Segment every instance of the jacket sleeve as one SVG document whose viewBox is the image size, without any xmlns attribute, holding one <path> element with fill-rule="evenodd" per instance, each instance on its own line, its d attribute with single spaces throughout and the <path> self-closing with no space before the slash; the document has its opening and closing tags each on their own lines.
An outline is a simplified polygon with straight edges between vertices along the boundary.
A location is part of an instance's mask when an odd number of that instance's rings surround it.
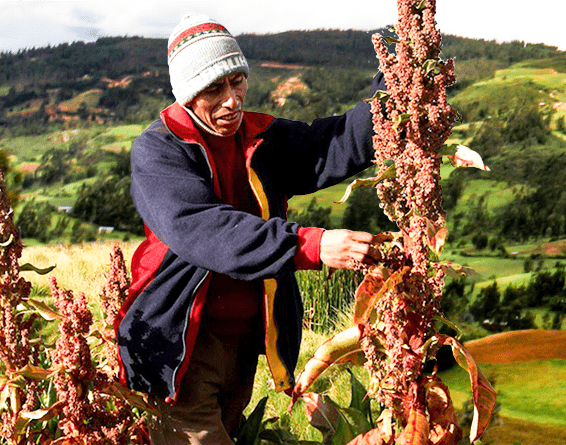
<svg viewBox="0 0 566 445">
<path fill-rule="evenodd" d="M 183 144 L 164 134 L 164 130 L 160 123 L 155 123 L 156 128 L 147 130 L 134 142 L 131 155 L 132 169 L 131 194 L 137 209 L 148 228 L 178 256 L 193 265 L 228 275 L 234 278 L 247 280 L 275 277 L 284 268 L 294 268 L 294 258 L 297 248 L 297 224 L 288 222 L 281 218 L 273 218 L 267 221 L 220 202 L 214 193 L 210 170 L 198 144 Z"/>
<path fill-rule="evenodd" d="M 301 122 L 282 119 L 275 119 L 263 135 L 267 143 L 260 162 L 275 165 L 275 171 L 271 173 L 281 191 L 288 196 L 307 194 L 336 184 L 362 171 L 372 165 L 374 154 L 372 146 L 373 126 L 369 103 L 363 102 L 342 115 L 314 120 L 311 125 Z M 386 90 L 383 74 L 379 72 L 374 78 L 368 98 L 372 96 L 376 90 Z"/>
</svg>

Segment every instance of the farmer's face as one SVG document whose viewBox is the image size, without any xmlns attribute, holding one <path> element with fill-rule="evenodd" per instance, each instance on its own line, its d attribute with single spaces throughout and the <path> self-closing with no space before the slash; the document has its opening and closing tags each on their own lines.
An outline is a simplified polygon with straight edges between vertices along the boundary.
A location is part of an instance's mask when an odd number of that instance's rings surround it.
<svg viewBox="0 0 566 445">
<path fill-rule="evenodd" d="M 187 104 L 202 121 L 208 126 L 223 136 L 228 136 L 233 134 L 238 130 L 243 118 L 243 103 L 245 95 L 247 91 L 247 79 L 243 73 L 234 73 L 215 82 L 201 92 Z"/>
</svg>

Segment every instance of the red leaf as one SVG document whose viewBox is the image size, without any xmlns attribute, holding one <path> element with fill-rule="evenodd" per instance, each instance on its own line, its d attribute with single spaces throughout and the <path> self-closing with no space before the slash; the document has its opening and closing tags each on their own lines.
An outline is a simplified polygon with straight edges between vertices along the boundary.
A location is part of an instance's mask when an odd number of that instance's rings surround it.
<svg viewBox="0 0 566 445">
<path fill-rule="evenodd" d="M 381 429 L 376 428 L 364 433 L 357 436 L 351 441 L 345 445 L 385 445 L 389 443 L 384 437 L 384 434 Z"/>
<path fill-rule="evenodd" d="M 406 426 L 396 440 L 396 444 L 401 445 L 427 445 L 429 436 L 429 423 L 425 412 L 424 407 L 418 408 L 412 407 L 410 411 L 408 420 Z"/>
<path fill-rule="evenodd" d="M 322 396 L 316 393 L 305 393 L 300 397 L 304 400 L 306 413 L 310 424 L 326 435 L 335 433 L 338 425 L 340 414 L 336 408 L 332 404 L 323 402 Z"/>
<path fill-rule="evenodd" d="M 496 403 L 496 392 L 480 370 L 471 354 L 454 338 L 447 336 L 442 336 L 440 344 L 451 344 L 454 356 L 459 365 L 468 370 L 470 376 L 474 408 L 474 414 L 470 434 L 470 442 L 472 443 L 477 440 L 481 436 L 488 425 Z"/>
<path fill-rule="evenodd" d="M 430 431 L 429 440 L 432 445 L 451 445 L 456 444 L 462 439 L 462 431 L 458 424 L 451 398 L 447 386 L 437 377 L 429 377 L 425 384 L 426 389 L 427 407 L 429 415 Z"/>
<path fill-rule="evenodd" d="M 355 293 L 355 304 L 353 318 L 355 323 L 360 324 L 367 322 L 370 314 L 377 300 L 380 296 L 380 292 L 389 276 L 389 269 L 379 265 L 378 267 L 372 268 L 365 276 L 362 282 L 357 289 Z"/>
<path fill-rule="evenodd" d="M 378 266 L 373 268 L 365 275 L 364 279 L 356 291 L 354 313 L 353 317 L 355 323 L 362 324 L 367 322 L 376 303 L 386 292 L 392 289 L 402 281 L 403 277 L 408 271 L 410 267 L 405 267 L 390 274 L 390 270 L 382 266 Z"/>
</svg>

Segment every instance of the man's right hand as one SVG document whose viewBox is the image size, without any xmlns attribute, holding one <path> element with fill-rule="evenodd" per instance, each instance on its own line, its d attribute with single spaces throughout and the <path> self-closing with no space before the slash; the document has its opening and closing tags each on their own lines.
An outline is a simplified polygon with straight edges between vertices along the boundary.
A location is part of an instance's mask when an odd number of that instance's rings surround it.
<svg viewBox="0 0 566 445">
<path fill-rule="evenodd" d="M 323 264 L 335 269 L 344 269 L 353 268 L 355 262 L 361 262 L 365 264 L 370 264 L 379 259 L 377 249 L 374 247 L 378 237 L 366 232 L 353 231 L 340 229 L 338 230 L 326 230 L 321 237 L 320 258 Z"/>
</svg>

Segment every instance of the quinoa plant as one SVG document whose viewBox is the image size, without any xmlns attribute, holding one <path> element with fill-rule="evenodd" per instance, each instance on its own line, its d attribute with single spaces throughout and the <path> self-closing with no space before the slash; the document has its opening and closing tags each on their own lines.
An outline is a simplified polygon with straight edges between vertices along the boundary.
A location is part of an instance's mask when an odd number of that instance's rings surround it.
<svg viewBox="0 0 566 445">
<path fill-rule="evenodd" d="M 379 170 L 376 178 L 355 181 L 348 189 L 346 197 L 354 187 L 375 187 L 385 214 L 398 225 L 400 232 L 379 234 L 375 247 L 381 259 L 374 265 L 352 264 L 366 275 L 357 290 L 353 317 L 356 325 L 328 340 L 307 364 L 294 389 L 293 401 L 300 397 L 308 399 L 307 408 L 310 412 L 332 410 L 327 404 L 313 402 L 313 395 L 305 393 L 312 381 L 333 362 L 365 363 L 371 378 L 368 394 L 377 399 L 383 410 L 376 426 L 352 440 L 351 444 L 433 444 L 456 445 L 462 437 L 448 389 L 434 371 L 431 375 L 424 374 L 424 363 L 433 360 L 440 346 L 451 345 L 457 361 L 469 371 L 475 410 L 470 435 L 471 443 L 479 438 L 487 425 L 495 404 L 495 392 L 473 360 L 456 338 L 437 333 L 437 325 L 440 320 L 457 330 L 444 316 L 440 304 L 445 274 L 464 274 L 466 268 L 439 260 L 448 233 L 441 203 L 440 170 L 443 154 L 456 166 L 473 166 L 487 170 L 478 154 L 463 146 L 454 147 L 445 145 L 458 115 L 446 101 L 446 87 L 455 82 L 454 60 L 440 60 L 441 38 L 435 22 L 436 0 L 397 0 L 399 20 L 395 28 L 397 38 L 392 40 L 376 34 L 372 39 L 388 91 L 378 91 L 371 101 L 374 130 L 375 161 Z M 396 43 L 396 54 L 389 54 L 386 43 Z"/>
<path fill-rule="evenodd" d="M 72 291 L 60 289 L 54 277 L 50 279 L 51 293 L 55 308 L 30 297 L 31 284 L 19 275 L 23 267 L 18 264 L 23 250 L 19 232 L 13 221 L 13 214 L 5 187 L 3 174 L 0 170 L 0 429 L 0 443 L 14 445 L 47 444 L 84 445 L 149 444 L 144 411 L 153 411 L 143 395 L 127 390 L 118 384 L 116 342 L 112 325 L 119 306 L 127 295 L 129 284 L 121 250 L 115 246 L 111 254 L 111 267 L 107 282 L 102 291 L 102 308 L 106 316 L 104 320 L 95 321 L 83 293 L 75 297 Z M 51 322 L 58 321 L 59 335 L 54 345 L 48 344 L 31 328 L 38 315 Z M 25 269 L 45 273 L 52 269 L 40 270 L 26 263 Z"/>
</svg>

